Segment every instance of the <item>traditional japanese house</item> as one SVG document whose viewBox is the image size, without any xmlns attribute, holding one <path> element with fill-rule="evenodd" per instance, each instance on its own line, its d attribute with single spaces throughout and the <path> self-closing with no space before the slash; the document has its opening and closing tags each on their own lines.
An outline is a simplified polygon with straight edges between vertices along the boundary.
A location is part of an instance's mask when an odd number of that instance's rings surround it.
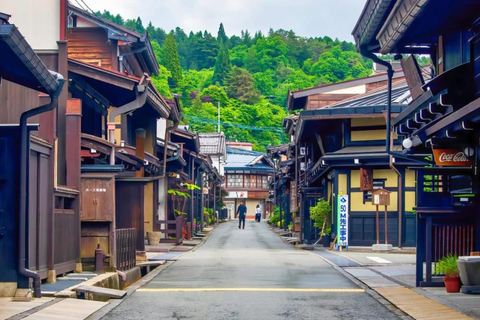
<svg viewBox="0 0 480 320">
<path fill-rule="evenodd" d="M 269 197 L 269 202 L 274 205 L 278 206 L 280 210 L 280 215 L 284 222 L 281 226 L 282 228 L 286 229 L 292 219 L 291 213 L 299 211 L 297 209 L 298 202 L 296 198 L 297 192 L 291 192 L 291 189 L 295 189 L 296 185 L 295 170 L 295 150 L 294 143 L 292 142 L 287 144 L 267 147 L 267 154 L 274 164 L 275 171 L 273 177 L 270 182 L 270 187 L 271 191 Z M 271 214 L 273 211 L 273 207 L 267 208 Z M 287 119 L 297 119 L 297 116 L 292 116 Z M 290 204 L 294 204 L 294 208 L 290 208 Z M 290 199 L 293 195 L 294 199 Z"/>
<path fill-rule="evenodd" d="M 269 184 L 274 172 L 274 165 L 265 153 L 226 146 L 227 162 L 224 168 L 225 172 L 225 188 L 229 195 L 225 197 L 225 205 L 229 211 L 230 218 L 234 218 L 236 209 L 240 203 L 240 201 L 244 201 L 247 208 L 247 219 L 253 219 L 255 215 L 255 209 L 257 205 L 260 205 L 263 214 L 265 213 L 266 201 L 269 194 Z"/>
<path fill-rule="evenodd" d="M 380 72 L 364 78 L 350 80 L 332 84 L 323 85 L 311 88 L 289 92 L 287 98 L 287 107 L 290 113 L 296 110 L 313 110 L 328 106 L 372 91 L 382 87 L 386 86 L 388 77 L 386 72 Z M 404 74 L 402 70 L 395 70 L 392 76 L 392 82 L 400 81 L 404 78 Z"/>
<path fill-rule="evenodd" d="M 68 34 L 68 48 L 69 92 L 73 97 L 81 100 L 82 198 L 81 214 L 82 218 L 82 259 L 93 259 L 97 243 L 107 253 L 111 255 L 110 266 L 117 268 L 125 262 L 117 262 L 115 230 L 124 229 L 133 231 L 138 259 L 143 259 L 145 248 L 145 230 L 152 230 L 160 208 L 159 203 L 166 198 L 159 195 L 159 190 L 167 191 L 163 187 L 167 170 L 164 155 L 168 154 L 167 146 L 157 143 L 157 119 L 168 119 L 167 131 L 171 131 L 180 118 L 178 100 L 167 101 L 157 90 L 150 80 L 150 75 L 158 75 L 159 67 L 147 34 L 140 34 L 93 15 L 69 4 Z"/>
<path fill-rule="evenodd" d="M 80 173 L 73 168 L 65 168 L 65 156 L 67 93 L 62 89 L 66 70 L 65 30 L 61 24 L 61 19 L 66 16 L 65 1 L 48 1 L 37 4 L 29 3 L 36 15 L 25 11 L 23 1 L 2 3 L 2 9 L 10 14 L 0 13 L 0 125 L 0 232 L 0 296 L 30 296 L 32 286 L 35 297 L 41 297 L 40 284 L 45 278 L 55 282 L 55 275 L 75 270 L 80 257 L 79 238 L 78 185 L 74 183 Z M 45 20 L 42 13 L 59 11 L 59 5 L 61 14 Z M 41 55 L 34 50 L 42 50 Z"/>
<path fill-rule="evenodd" d="M 209 188 L 208 196 L 209 200 L 207 204 L 209 208 L 213 208 L 214 213 L 218 214 L 222 211 L 222 206 L 217 206 L 217 203 L 222 204 L 222 185 L 224 181 L 224 168 L 227 159 L 226 150 L 226 140 L 223 131 L 218 133 L 199 133 L 199 139 L 200 153 L 207 156 L 211 159 L 213 170 L 210 174 L 214 175 L 210 178 L 212 184 Z"/>
<path fill-rule="evenodd" d="M 337 234 L 337 241 L 343 245 L 364 246 L 387 242 L 394 246 L 415 246 L 415 217 L 412 212 L 415 201 L 414 171 L 405 170 L 405 166 L 416 162 L 400 156 L 391 159 L 386 150 L 385 114 L 386 110 L 387 88 L 383 87 L 362 95 L 319 109 L 300 112 L 295 125 L 285 123 L 286 128 L 290 129 L 289 134 L 293 135 L 295 145 L 298 149 L 295 154 L 298 186 L 300 197 L 300 211 L 303 241 L 310 242 L 317 240 L 319 230 L 315 228 L 309 214 L 309 208 L 315 205 L 319 197 L 330 201 L 333 209 L 330 219 L 332 225 L 332 241 Z M 394 84 L 393 94 L 395 101 L 392 107 L 393 114 L 397 114 L 407 107 L 407 102 L 410 97 L 405 81 L 399 81 Z M 372 190 L 380 188 L 389 191 L 391 199 L 387 211 L 387 224 L 385 222 L 384 207 L 380 208 L 381 213 L 377 225 L 376 216 L 376 207 L 372 202 Z M 340 198 L 349 202 L 347 208 L 349 216 L 344 233 L 339 234 L 339 214 L 340 208 L 338 202 Z M 392 150 L 401 150 L 401 143 L 396 136 L 392 136 Z M 385 225 L 387 225 L 387 240 L 385 233 Z"/>
<path fill-rule="evenodd" d="M 417 265 L 416 286 L 438 285 L 432 276 L 432 264 L 447 254 L 466 255 L 479 250 L 478 179 L 479 122 L 480 118 L 479 80 L 480 67 L 479 34 L 480 2 L 464 0 L 412 1 L 399 0 L 395 1 L 367 1 L 353 33 L 358 50 L 365 56 L 377 60 L 376 53 L 391 53 L 401 60 L 409 84 L 409 88 L 413 99 L 407 108 L 399 113 L 391 122 L 387 121 L 388 132 L 393 129 L 402 138 L 407 158 L 420 157 L 434 159 L 429 166 L 411 166 L 416 171 L 417 191 L 416 215 L 417 221 Z M 430 56 L 433 68 L 433 77 L 429 82 L 423 79 L 416 66 L 413 54 L 424 54 Z M 386 67 L 391 71 L 390 64 L 383 62 Z M 397 154 L 392 150 L 386 150 L 391 155 Z M 389 115 L 394 111 L 388 108 Z"/>
</svg>

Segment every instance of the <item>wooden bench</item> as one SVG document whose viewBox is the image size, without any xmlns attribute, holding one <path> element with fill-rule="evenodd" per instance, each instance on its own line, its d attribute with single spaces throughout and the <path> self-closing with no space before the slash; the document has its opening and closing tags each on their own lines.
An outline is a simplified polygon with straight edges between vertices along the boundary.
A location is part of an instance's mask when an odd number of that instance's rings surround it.
<svg viewBox="0 0 480 320">
<path fill-rule="evenodd" d="M 76 291 L 78 295 L 78 293 L 88 293 L 105 297 L 116 299 L 120 299 L 124 297 L 127 293 L 126 291 L 122 290 L 113 289 L 100 287 L 85 285 L 81 285 L 77 287 L 72 290 Z"/>
</svg>

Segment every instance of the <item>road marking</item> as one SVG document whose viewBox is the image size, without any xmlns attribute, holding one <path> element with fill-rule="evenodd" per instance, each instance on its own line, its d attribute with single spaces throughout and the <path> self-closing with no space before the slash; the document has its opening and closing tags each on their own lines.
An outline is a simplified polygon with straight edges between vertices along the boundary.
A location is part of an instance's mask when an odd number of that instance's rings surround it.
<svg viewBox="0 0 480 320">
<path fill-rule="evenodd" d="M 361 293 L 366 292 L 362 289 L 331 289 L 323 288 L 325 289 L 317 288 L 143 288 L 135 290 L 138 292 L 215 292 L 228 291 L 261 292 L 328 292 L 357 293 Z"/>
<path fill-rule="evenodd" d="M 384 259 L 377 257 L 366 257 L 369 259 L 379 263 L 392 263 L 392 262 L 385 259 Z"/>
</svg>

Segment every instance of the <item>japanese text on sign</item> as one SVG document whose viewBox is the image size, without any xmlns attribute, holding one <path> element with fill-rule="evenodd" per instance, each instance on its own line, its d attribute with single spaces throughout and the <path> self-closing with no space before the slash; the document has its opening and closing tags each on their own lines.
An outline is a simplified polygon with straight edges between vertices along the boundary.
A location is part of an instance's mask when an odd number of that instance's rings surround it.
<svg viewBox="0 0 480 320">
<path fill-rule="evenodd" d="M 338 208 L 337 206 L 338 213 L 337 222 L 338 220 L 338 225 L 337 242 L 338 246 L 348 246 L 348 218 L 349 210 L 348 195 L 340 195 L 338 198 Z"/>
</svg>

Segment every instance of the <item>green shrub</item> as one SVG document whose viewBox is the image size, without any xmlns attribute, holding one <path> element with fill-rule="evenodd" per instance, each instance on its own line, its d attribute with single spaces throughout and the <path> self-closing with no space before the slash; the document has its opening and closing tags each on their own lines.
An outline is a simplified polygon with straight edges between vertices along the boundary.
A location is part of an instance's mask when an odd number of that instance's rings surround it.
<svg viewBox="0 0 480 320">
<path fill-rule="evenodd" d="M 435 274 L 440 275 L 438 274 L 442 274 L 448 277 L 458 277 L 459 273 L 457 265 L 458 256 L 452 255 L 453 254 L 448 254 L 448 255 L 438 260 L 435 266 Z"/>
<path fill-rule="evenodd" d="M 309 208 L 310 218 L 315 221 L 314 224 L 315 227 L 321 229 L 319 235 L 322 236 L 325 234 L 328 235 L 326 231 L 329 221 L 328 221 L 330 213 L 331 213 L 332 209 L 328 201 L 327 201 L 322 198 L 320 198 L 315 206 Z"/>
</svg>

